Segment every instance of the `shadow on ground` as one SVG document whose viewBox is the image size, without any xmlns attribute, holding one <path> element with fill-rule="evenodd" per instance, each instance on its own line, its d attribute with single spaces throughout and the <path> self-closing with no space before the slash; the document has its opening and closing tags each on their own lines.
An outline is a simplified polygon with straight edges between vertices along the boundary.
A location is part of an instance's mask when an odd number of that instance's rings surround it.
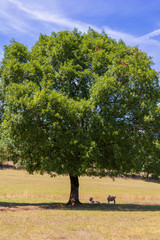
<svg viewBox="0 0 160 240">
<path fill-rule="evenodd" d="M 99 205 L 95 205 L 88 203 L 83 203 L 82 205 L 70 206 L 65 205 L 67 204 L 59 203 L 55 203 L 57 202 L 51 203 L 14 203 L 4 202 L 0 202 L 0 211 L 12 211 L 35 210 L 45 209 L 48 210 L 74 210 L 81 211 L 85 210 L 92 211 L 132 211 L 160 211 L 160 205 L 152 205 L 132 204 L 109 204 L 103 203 Z"/>
</svg>

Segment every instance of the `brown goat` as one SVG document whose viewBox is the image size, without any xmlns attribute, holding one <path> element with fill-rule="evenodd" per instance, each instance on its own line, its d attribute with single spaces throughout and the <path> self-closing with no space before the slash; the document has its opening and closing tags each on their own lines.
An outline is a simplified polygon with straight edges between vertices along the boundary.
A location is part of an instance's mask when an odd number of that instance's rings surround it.
<svg viewBox="0 0 160 240">
<path fill-rule="evenodd" d="M 116 197 L 117 196 L 111 196 L 109 195 L 107 199 L 108 200 L 108 204 L 112 201 L 114 201 L 114 205 L 116 203 L 116 199 L 115 201 Z"/>
</svg>

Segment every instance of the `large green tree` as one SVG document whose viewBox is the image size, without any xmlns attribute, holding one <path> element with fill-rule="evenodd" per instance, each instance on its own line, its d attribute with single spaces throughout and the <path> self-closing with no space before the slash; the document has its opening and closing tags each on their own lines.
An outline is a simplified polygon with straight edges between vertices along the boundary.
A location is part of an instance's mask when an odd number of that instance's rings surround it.
<svg viewBox="0 0 160 240">
<path fill-rule="evenodd" d="M 148 164 L 148 155 L 152 156 L 158 140 L 156 133 L 156 117 L 160 92 L 158 82 L 157 72 L 151 68 L 152 62 L 146 53 L 142 52 L 136 47 L 132 48 L 125 45 L 123 41 L 117 42 L 107 36 L 104 32 L 100 34 L 91 29 L 83 34 L 76 29 L 72 31 L 62 31 L 49 36 L 40 34 L 39 39 L 30 51 L 22 44 L 12 40 L 10 45 L 5 47 L 5 51 L 0 71 L 1 81 L 1 103 L 3 111 L 1 130 L 1 157 L 11 159 L 16 163 L 23 165 L 31 174 L 35 171 L 42 173 L 46 172 L 51 175 L 58 174 L 66 174 L 70 176 L 71 188 L 69 204 L 79 203 L 79 186 L 78 177 L 82 175 L 95 175 L 104 176 L 108 173 L 114 175 L 121 173 L 141 171 Z"/>
</svg>

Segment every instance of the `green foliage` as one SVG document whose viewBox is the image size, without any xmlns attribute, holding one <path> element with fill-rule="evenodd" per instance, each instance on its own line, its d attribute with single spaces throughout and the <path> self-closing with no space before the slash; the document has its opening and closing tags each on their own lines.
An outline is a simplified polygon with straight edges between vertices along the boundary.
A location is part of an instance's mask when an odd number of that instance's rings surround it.
<svg viewBox="0 0 160 240">
<path fill-rule="evenodd" d="M 159 100 L 159 90 L 157 72 L 151 68 L 152 62 L 148 56 L 137 48 L 130 48 L 121 41 L 117 42 L 107 36 L 104 32 L 100 34 L 91 29 L 84 35 L 76 29 L 71 32 L 65 31 L 54 33 L 50 36 L 40 34 L 39 39 L 30 51 L 22 44 L 13 41 L 9 46 L 5 46 L 5 54 L 0 68 L 2 104 L 5 111 L 3 115 L 1 147 L 2 158 L 10 158 L 22 165 L 31 173 L 35 171 L 62 174 L 69 174 L 73 176 L 88 175 L 105 175 L 107 170 L 112 174 L 145 170 L 150 162 L 154 166 L 154 149 L 159 150 L 156 142 L 159 140 L 157 136 L 157 104 Z M 147 159 L 149 154 L 152 161 Z M 154 174 L 155 166 L 152 171 Z"/>
</svg>

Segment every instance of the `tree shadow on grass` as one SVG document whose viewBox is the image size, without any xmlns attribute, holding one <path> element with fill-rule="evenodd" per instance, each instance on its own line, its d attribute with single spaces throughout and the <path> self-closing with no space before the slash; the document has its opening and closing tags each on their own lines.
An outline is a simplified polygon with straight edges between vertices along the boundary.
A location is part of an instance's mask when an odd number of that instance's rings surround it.
<svg viewBox="0 0 160 240">
<path fill-rule="evenodd" d="M 87 211 L 124 211 L 128 212 L 140 211 L 144 212 L 149 211 L 160 211 L 160 205 L 156 205 L 128 204 L 108 204 L 104 203 L 97 205 L 96 204 L 84 203 L 81 205 L 69 206 L 63 203 L 53 202 L 55 203 L 18 203 L 4 202 L 0 202 L 0 212 L 3 211 L 13 211 L 38 210 L 42 209 L 51 210 L 68 210 Z"/>
</svg>

